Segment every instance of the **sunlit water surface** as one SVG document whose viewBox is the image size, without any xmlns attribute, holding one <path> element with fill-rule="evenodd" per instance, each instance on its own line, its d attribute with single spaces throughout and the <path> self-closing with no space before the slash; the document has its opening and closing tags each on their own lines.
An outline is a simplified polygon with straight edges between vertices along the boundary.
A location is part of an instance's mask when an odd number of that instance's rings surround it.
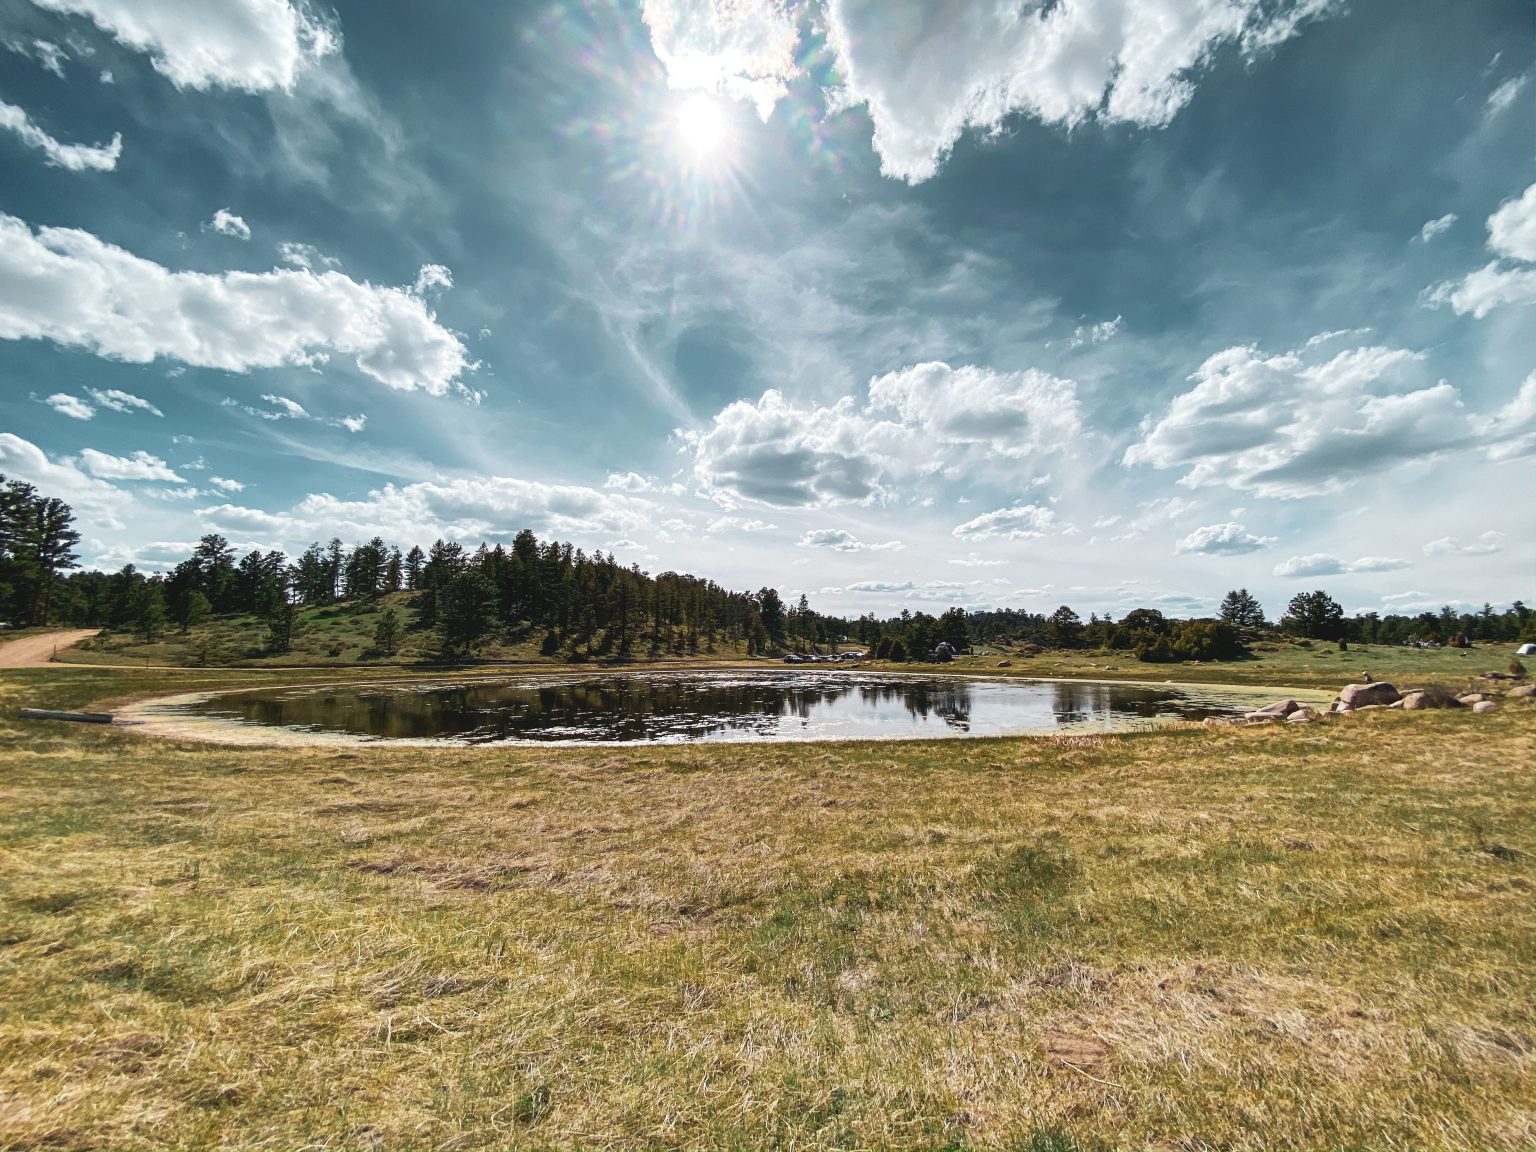
<svg viewBox="0 0 1536 1152">
<path fill-rule="evenodd" d="M 264 690 L 219 695 L 189 706 L 197 714 L 253 724 L 379 739 L 441 740 L 462 743 L 654 743 L 971 737 L 1110 727 L 1241 714 L 1259 703 L 1254 693 L 1186 685 L 1149 686 L 1073 681 L 991 681 L 939 676 L 910 677 L 839 671 L 786 670 L 780 673 L 708 672 L 507 679 Z"/>
</svg>

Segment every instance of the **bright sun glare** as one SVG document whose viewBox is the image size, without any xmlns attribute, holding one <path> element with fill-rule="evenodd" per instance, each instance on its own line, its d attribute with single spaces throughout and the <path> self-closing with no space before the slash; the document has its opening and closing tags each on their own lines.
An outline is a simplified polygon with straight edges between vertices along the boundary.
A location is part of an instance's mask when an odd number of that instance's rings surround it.
<svg viewBox="0 0 1536 1152">
<path fill-rule="evenodd" d="M 727 121 L 718 99 L 703 93 L 695 93 L 687 98 L 679 108 L 676 119 L 676 130 L 680 144 L 697 159 L 702 159 L 719 151 L 727 135 Z"/>
</svg>

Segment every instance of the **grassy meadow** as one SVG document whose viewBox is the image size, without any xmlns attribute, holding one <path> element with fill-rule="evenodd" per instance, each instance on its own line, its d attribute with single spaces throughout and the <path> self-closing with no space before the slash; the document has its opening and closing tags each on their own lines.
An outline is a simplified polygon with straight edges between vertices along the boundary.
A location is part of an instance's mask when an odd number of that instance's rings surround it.
<svg viewBox="0 0 1536 1152">
<path fill-rule="evenodd" d="M 273 680 L 273 672 L 54 667 L 0 674 L 0 1147 L 976 1147 L 1061 1152 L 1102 1148 L 1530 1148 L 1534 1139 L 1532 706 L 1513 700 L 1499 712 L 1372 713 L 1324 725 L 944 742 L 582 749 L 235 748 L 139 738 L 106 728 L 17 721 L 19 705 L 73 707 L 134 694 Z"/>
</svg>

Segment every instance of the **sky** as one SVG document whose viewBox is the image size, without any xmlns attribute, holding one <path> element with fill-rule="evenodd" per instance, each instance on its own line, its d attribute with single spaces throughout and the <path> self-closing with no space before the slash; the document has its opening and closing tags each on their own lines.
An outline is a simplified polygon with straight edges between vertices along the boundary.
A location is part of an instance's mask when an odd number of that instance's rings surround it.
<svg viewBox="0 0 1536 1152">
<path fill-rule="evenodd" d="M 664 0 L 502 4 L 342 0 L 0 0 L 0 470 L 74 506 L 84 565 L 165 570 L 207 533 L 294 556 L 313 540 L 506 543 L 523 527 L 657 571 L 693 572 L 740 590 L 770 585 L 833 615 L 995 607 L 1210 614 L 1228 589 L 1245 586 L 1277 617 L 1293 594 L 1323 587 L 1350 611 L 1407 612 L 1536 598 L 1536 90 L 1536 11 L 1527 0 L 976 0 Z"/>
</svg>

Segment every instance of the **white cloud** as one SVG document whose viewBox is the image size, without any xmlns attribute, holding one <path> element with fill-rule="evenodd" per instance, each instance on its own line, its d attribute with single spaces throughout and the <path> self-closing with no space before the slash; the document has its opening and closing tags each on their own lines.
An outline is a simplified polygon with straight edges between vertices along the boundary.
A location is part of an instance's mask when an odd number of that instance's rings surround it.
<svg viewBox="0 0 1536 1152">
<path fill-rule="evenodd" d="M 368 417 L 364 414 L 342 417 L 337 420 L 336 424 L 350 432 L 357 433 L 363 431 L 366 426 Z"/>
<path fill-rule="evenodd" d="M 335 535 L 348 539 L 365 539 L 377 534 L 390 539 L 429 540 L 439 537 L 469 543 L 510 537 L 525 526 L 543 535 L 598 537 L 602 540 L 635 535 L 648 526 L 655 505 L 633 497 L 577 486 L 544 483 L 494 476 L 385 486 L 360 500 L 345 500 L 326 493 L 312 494 L 282 514 L 227 503 L 203 509 L 198 514 L 208 524 L 228 532 L 265 537 L 290 548 Z"/>
<path fill-rule="evenodd" d="M 1427 555 L 1488 555 L 1500 552 L 1507 534 L 1497 531 L 1489 531 L 1481 534 L 1476 541 L 1463 544 L 1457 537 L 1444 537 L 1425 544 L 1422 551 Z"/>
<path fill-rule="evenodd" d="M 453 280 L 451 270 L 442 265 L 429 263 L 422 266 L 419 271 L 412 292 L 419 297 L 425 296 L 429 291 L 444 291 L 453 288 Z"/>
<path fill-rule="evenodd" d="M 845 530 L 837 529 L 814 529 L 805 532 L 797 542 L 800 547 L 824 548 L 846 553 L 865 551 L 898 551 L 905 547 L 900 541 L 890 541 L 878 544 L 867 544 L 861 541 Z"/>
<path fill-rule="evenodd" d="M 57 393 L 47 397 L 46 403 L 59 413 L 80 420 L 88 420 L 94 417 L 94 408 L 83 400 L 70 394 Z"/>
<path fill-rule="evenodd" d="M 1400 570 L 1411 566 L 1407 560 L 1387 557 L 1364 557 L 1351 562 L 1342 561 L 1328 554 L 1317 553 L 1289 558 L 1274 568 L 1274 575 L 1289 578 L 1301 578 L 1391 571 Z"/>
<path fill-rule="evenodd" d="M 894 20 L 891 5 L 870 0 L 829 0 L 827 34 L 846 86 L 841 102 L 865 105 L 874 125 L 874 145 L 886 174 L 915 182 L 929 178 L 965 129 L 998 132 L 1009 114 L 1020 112 L 1049 124 L 1071 127 L 1087 119 L 1165 126 L 1193 96 L 1196 76 L 1220 47 L 1238 43 L 1250 57 L 1294 35 L 1301 21 L 1338 8 L 1327 0 L 1268 5 L 1255 0 L 1077 0 L 1047 5 L 983 4 L 965 0 L 911 0 Z"/>
<path fill-rule="evenodd" d="M 278 410 L 281 415 L 290 418 L 302 418 L 308 416 L 307 412 L 303 406 L 289 398 L 273 394 L 263 394 L 261 398 Z"/>
<path fill-rule="evenodd" d="M 623 473 L 610 473 L 604 484 L 606 489 L 634 492 L 643 492 L 651 490 L 654 485 L 652 480 L 635 472 L 631 471 Z"/>
<path fill-rule="evenodd" d="M 1243 555 L 1260 550 L 1275 542 L 1277 537 L 1256 535 L 1247 531 L 1243 525 L 1231 522 L 1200 527 L 1178 541 L 1174 549 L 1176 554 L 1223 555 Z"/>
<path fill-rule="evenodd" d="M 30 482 L 47 495 L 59 497 L 69 503 L 81 519 L 88 517 L 98 528 L 123 529 L 132 504 L 131 495 L 113 485 L 89 475 L 70 460 L 51 461 L 44 452 L 32 443 L 10 433 L 0 432 L 0 472 L 11 478 Z"/>
<path fill-rule="evenodd" d="M 966 540 L 1007 539 L 1014 540 L 1036 538 L 1045 535 L 1054 524 L 1055 514 L 1049 507 L 1031 504 L 1017 504 L 1011 507 L 986 513 L 955 527 L 951 532 L 955 537 Z"/>
<path fill-rule="evenodd" d="M 120 457 L 87 448 L 81 451 L 80 458 L 86 471 L 98 479 L 172 482 L 185 484 L 185 480 L 167 465 L 166 461 L 141 450 L 133 452 L 130 457 Z"/>
<path fill-rule="evenodd" d="M 778 0 L 645 0 L 641 15 L 649 29 L 653 51 L 666 68 L 669 87 L 675 90 L 704 90 L 752 103 L 763 120 L 767 120 L 776 102 L 787 94 L 787 80 L 796 73 L 794 53 L 798 37 L 793 16 Z"/>
<path fill-rule="evenodd" d="M 974 448 L 983 448 L 987 456 L 1006 460 L 1070 450 L 1081 429 L 1074 382 L 1031 370 L 1009 373 L 929 362 L 871 379 L 864 406 L 847 396 L 830 405 L 797 406 L 775 389 L 764 393 L 757 402 L 737 401 L 718 413 L 705 431 L 678 430 L 677 436 L 694 454 L 694 474 L 704 492 L 723 502 L 741 499 L 779 506 L 869 503 L 889 498 L 894 481 L 932 473 L 959 462 L 974 469 Z"/>
<path fill-rule="evenodd" d="M 1081 429 L 1075 383 L 1032 369 L 1008 374 L 967 365 L 955 369 L 941 362 L 925 362 L 871 380 L 869 387 L 869 409 L 873 412 L 895 411 L 903 423 L 945 444 L 979 446 L 994 454 L 1016 457 L 1049 452 L 1078 439 Z"/>
<path fill-rule="evenodd" d="M 1513 104 L 1530 80 L 1528 73 L 1509 78 L 1496 87 L 1488 96 L 1486 107 L 1486 115 L 1495 116 Z"/>
<path fill-rule="evenodd" d="M 722 516 L 711 520 L 705 530 L 710 533 L 716 533 L 733 530 L 752 533 L 775 530 L 778 525 L 758 519 L 743 519 L 731 516 Z"/>
<path fill-rule="evenodd" d="M 247 241 L 251 239 L 252 232 L 246 221 L 226 208 L 219 208 L 214 214 L 210 222 L 203 227 L 207 229 L 229 237 Z"/>
<path fill-rule="evenodd" d="M 1428 221 L 1423 225 L 1417 237 L 1418 242 L 1426 243 L 1448 230 L 1458 219 L 1457 213 L 1451 212 L 1440 217 Z"/>
<path fill-rule="evenodd" d="M 0 214 L 0 339 L 43 339 L 91 350 L 104 357 L 143 364 L 162 356 L 195 366 L 243 372 L 256 368 L 321 364 L 331 351 L 351 356 L 362 373 L 390 387 L 440 395 L 457 386 L 461 375 L 472 368 L 462 342 L 409 290 L 358 283 L 340 273 L 279 269 L 266 273 L 229 272 L 219 275 L 171 271 L 77 229 L 31 228 L 16 217 Z"/>
<path fill-rule="evenodd" d="M 1169 122 L 1194 94 L 1196 76 L 1220 47 L 1236 43 L 1250 60 L 1296 34 L 1302 23 L 1341 8 L 1340 0 L 1137 0 L 1078 0 L 1049 4 L 982 4 L 967 0 L 907 0 L 899 9 L 877 0 L 827 0 L 824 26 L 843 86 L 827 93 L 832 111 L 864 104 L 874 125 L 874 146 L 885 174 L 915 182 L 929 178 L 967 127 L 993 134 L 1016 111 L 1067 128 L 1090 118 L 1158 127 Z M 765 121 L 797 72 L 795 58 L 798 36 L 793 5 L 783 0 L 646 0 L 643 10 L 654 53 L 666 68 L 670 88 L 712 91 L 751 102 Z"/>
<path fill-rule="evenodd" d="M 72 0 L 32 0 L 42 8 L 86 16 L 128 48 L 148 54 L 155 69 L 180 88 L 204 89 L 215 86 L 253 91 L 291 89 L 299 72 L 317 59 L 340 48 L 336 31 L 317 20 L 304 5 L 282 0 Z"/>
<path fill-rule="evenodd" d="M 97 404 L 105 408 L 122 413 L 130 413 L 136 410 L 145 411 L 157 417 L 163 417 L 163 412 L 154 405 L 140 397 L 117 389 L 100 390 L 87 387 L 87 391 Z"/>
<path fill-rule="evenodd" d="M 968 567 L 991 567 L 1007 565 L 1008 561 L 1002 559 L 982 558 L 972 553 L 963 558 L 957 557 L 948 558 L 947 563 L 954 565 Z"/>
<path fill-rule="evenodd" d="M 224 492 L 232 493 L 242 491 L 248 486 L 241 482 L 217 476 L 211 476 L 208 483 Z"/>
<path fill-rule="evenodd" d="M 1385 392 L 1392 377 L 1422 359 L 1422 354 L 1379 346 L 1345 350 L 1323 364 L 1311 364 L 1298 352 L 1266 356 L 1250 346 L 1217 352 L 1190 377 L 1195 387 L 1175 397 L 1160 419 L 1144 421 L 1141 438 L 1124 453 L 1122 464 L 1186 469 L 1180 483 L 1188 487 L 1220 484 L 1266 496 L 1301 497 L 1338 491 L 1364 476 L 1480 442 L 1490 446 L 1508 439 L 1512 432 L 1474 423 L 1463 407 L 1459 391 L 1445 382 L 1413 391 Z"/>
<path fill-rule="evenodd" d="M 1459 281 L 1448 281 L 1428 287 L 1421 296 L 1423 302 L 1434 307 L 1448 302 L 1457 314 L 1471 314 L 1479 320 L 1501 306 L 1536 303 L 1536 268 L 1526 266 L 1536 261 L 1536 182 L 1518 196 L 1505 201 L 1487 218 L 1488 248 L 1499 258 L 1474 271 Z"/>
<path fill-rule="evenodd" d="M 1487 226 L 1489 235 L 1488 246 L 1496 255 L 1525 262 L 1536 262 L 1536 183 L 1532 183 L 1520 196 L 1505 201 L 1488 217 Z"/>
<path fill-rule="evenodd" d="M 1536 370 L 1525 378 L 1513 399 L 1490 417 L 1476 422 L 1477 431 L 1492 445 L 1489 454 L 1492 459 L 1500 461 L 1515 459 L 1536 453 Z"/>
<path fill-rule="evenodd" d="M 1075 348 L 1087 343 L 1098 344 L 1106 342 L 1115 336 L 1122 325 L 1123 318 L 1118 315 L 1111 320 L 1104 321 L 1087 326 L 1078 326 L 1069 341 L 1069 346 Z"/>
<path fill-rule="evenodd" d="M 278 245 L 279 257 L 282 262 L 307 271 L 313 271 L 340 268 L 340 261 L 324 253 L 314 246 L 300 242 L 284 241 Z"/>
<path fill-rule="evenodd" d="M 0 127 L 13 132 L 23 143 L 44 153 L 49 164 L 73 171 L 114 171 L 122 152 L 122 136 L 117 132 L 109 144 L 85 145 L 63 143 L 35 124 L 24 109 L 0 100 Z"/>
<path fill-rule="evenodd" d="M 36 38 L 32 43 L 33 53 L 39 64 L 45 69 L 61 79 L 65 78 L 64 61 L 67 57 L 65 50 L 53 43 Z"/>
</svg>

